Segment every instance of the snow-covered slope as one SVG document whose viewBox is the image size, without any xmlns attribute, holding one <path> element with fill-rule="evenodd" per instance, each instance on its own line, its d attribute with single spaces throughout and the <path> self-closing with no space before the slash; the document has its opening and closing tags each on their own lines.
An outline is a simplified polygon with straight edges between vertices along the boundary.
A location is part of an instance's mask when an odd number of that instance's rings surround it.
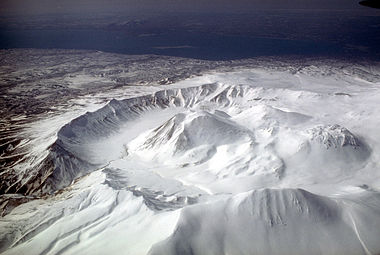
<svg viewBox="0 0 380 255">
<path fill-rule="evenodd" d="M 48 169 L 29 195 L 44 194 L 43 198 L 22 204 L 0 219 L 0 250 L 7 254 L 101 254 L 109 253 L 149 254 L 380 254 L 380 226 L 380 133 L 376 130 L 380 123 L 377 111 L 380 94 L 378 74 L 373 70 L 372 80 L 363 80 L 346 70 L 326 69 L 322 67 L 293 72 L 253 68 L 227 73 L 212 73 L 153 89 L 151 93 L 119 100 L 114 99 L 98 110 L 86 113 L 60 126 L 56 136 L 52 138 L 41 163 L 43 169 Z"/>
<path fill-rule="evenodd" d="M 361 197 L 360 203 L 355 203 L 344 198 L 333 199 L 316 195 L 301 189 L 284 189 L 278 190 L 265 189 L 242 193 L 227 199 L 203 205 L 199 205 L 186 208 L 181 212 L 180 219 L 172 236 L 157 244 L 151 249 L 150 254 L 302 254 L 376 254 L 380 247 L 378 240 L 380 223 L 378 219 L 379 208 L 371 206 L 371 203 L 380 204 L 380 198 L 379 193 L 373 197 L 368 194 Z M 366 202 L 366 196 L 371 197 L 371 202 Z M 364 206 L 367 210 L 361 210 Z"/>
</svg>

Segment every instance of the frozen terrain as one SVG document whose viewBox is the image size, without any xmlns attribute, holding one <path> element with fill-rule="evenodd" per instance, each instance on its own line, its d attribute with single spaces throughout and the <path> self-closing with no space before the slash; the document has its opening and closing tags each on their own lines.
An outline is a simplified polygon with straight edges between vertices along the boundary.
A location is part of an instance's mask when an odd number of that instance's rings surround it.
<svg viewBox="0 0 380 255">
<path fill-rule="evenodd" d="M 9 110 L 2 136 L 0 247 L 2 254 L 263 254 L 380 254 L 380 117 L 379 113 L 380 91 L 380 63 L 350 63 L 328 60 L 306 60 L 301 62 L 269 59 L 222 62 L 199 62 L 175 58 L 157 59 L 147 56 L 144 63 L 167 63 L 168 69 L 153 70 L 161 75 L 155 80 L 148 75 L 138 78 L 145 66 L 130 71 L 142 57 L 130 57 L 128 64 L 117 66 L 122 71 L 105 73 L 101 66 L 116 67 L 106 53 L 70 52 L 78 68 L 71 76 L 57 72 L 49 63 L 41 69 L 43 82 L 46 77 L 76 92 L 70 100 L 50 98 L 53 91 L 42 87 L 33 100 L 46 93 L 46 107 L 50 112 L 24 114 Z M 23 96 L 28 84 L 16 83 L 3 93 L 10 97 Z M 103 59 L 92 72 L 79 68 L 86 63 L 79 55 L 92 59 L 95 54 Z M 8 85 L 14 74 L 5 72 L 3 63 L 1 80 Z M 184 73 L 176 77 L 170 70 L 172 65 Z M 89 93 L 93 84 L 98 84 L 94 93 Z M 134 83 L 126 84 L 124 79 L 132 78 Z M 29 67 L 20 68 L 25 76 Z M 61 63 L 61 70 L 69 67 Z"/>
</svg>

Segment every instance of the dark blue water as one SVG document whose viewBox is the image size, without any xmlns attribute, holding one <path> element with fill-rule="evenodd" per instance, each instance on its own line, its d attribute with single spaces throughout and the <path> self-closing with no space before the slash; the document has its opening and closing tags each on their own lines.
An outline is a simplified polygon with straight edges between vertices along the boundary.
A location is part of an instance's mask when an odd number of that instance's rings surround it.
<svg viewBox="0 0 380 255">
<path fill-rule="evenodd" d="M 94 30 L 0 30 L 0 48 L 32 48 L 49 49 L 53 48 L 66 49 L 81 49 L 98 50 L 108 52 L 128 54 L 153 54 L 186 57 L 214 60 L 236 59 L 263 56 L 296 55 L 319 56 L 323 55 L 336 56 L 345 54 L 344 50 L 341 46 L 331 42 L 323 42 L 295 40 L 263 38 L 251 36 L 232 36 L 216 34 L 209 34 L 197 32 L 182 32 L 174 31 L 151 36 L 128 35 L 127 33 L 120 31 Z"/>
</svg>

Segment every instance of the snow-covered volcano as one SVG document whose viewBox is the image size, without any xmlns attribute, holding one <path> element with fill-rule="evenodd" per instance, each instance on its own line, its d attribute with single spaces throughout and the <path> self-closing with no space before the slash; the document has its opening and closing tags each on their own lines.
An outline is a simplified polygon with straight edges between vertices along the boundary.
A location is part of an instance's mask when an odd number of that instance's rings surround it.
<svg viewBox="0 0 380 255">
<path fill-rule="evenodd" d="M 212 73 L 154 89 L 151 93 L 125 99 L 114 99 L 98 110 L 86 113 L 59 127 L 55 139 L 46 149 L 47 154 L 38 161 L 45 174 L 26 179 L 30 201 L 17 207 L 1 219 L 0 250 L 7 254 L 103 254 L 107 253 L 148 254 L 380 254 L 380 164 L 380 133 L 376 131 L 380 123 L 377 111 L 380 94 L 378 72 L 372 71 L 372 80 L 364 80 L 343 70 L 329 69 L 329 74 L 322 67 L 294 72 L 252 68 L 226 73 Z M 38 179 L 38 185 L 27 184 Z M 39 199 L 31 198 L 44 195 Z"/>
</svg>

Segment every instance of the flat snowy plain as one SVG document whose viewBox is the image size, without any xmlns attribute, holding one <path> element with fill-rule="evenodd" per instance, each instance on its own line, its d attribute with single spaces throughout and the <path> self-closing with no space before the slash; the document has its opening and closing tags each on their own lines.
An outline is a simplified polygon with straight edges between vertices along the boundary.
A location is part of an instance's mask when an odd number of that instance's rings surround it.
<svg viewBox="0 0 380 255">
<path fill-rule="evenodd" d="M 3 212 L 0 221 L 0 253 L 5 254 L 279 254 L 380 254 L 380 102 L 380 63 L 351 63 L 330 60 L 280 61 L 268 59 L 233 62 L 194 62 L 170 58 L 155 60 L 167 63 L 166 69 L 170 71 L 170 64 L 185 69 L 196 64 L 198 68 L 172 80 L 169 72 L 158 80 L 147 83 L 118 86 L 116 77 L 136 77 L 136 72 L 107 72 L 115 63 L 105 61 L 107 53 L 70 52 L 71 57 L 85 56 L 89 62 L 95 53 L 101 60 L 97 64 L 103 75 L 79 69 L 73 75 L 58 77 L 51 75 L 53 64 L 41 68 L 42 76 L 66 81 L 64 88 L 76 90 L 76 97 L 64 103 L 55 98 L 62 106 L 34 118 L 18 113 L 2 120 L 10 129 L 19 123 L 10 140 L 5 131 L 2 136 L 3 159 L 1 204 Z M 21 95 L 25 87 L 15 85 L 6 92 Z M 87 93 L 95 82 L 98 87 L 96 93 Z M 34 95 L 40 98 L 43 92 Z M 132 62 L 138 62 L 136 55 Z M 150 67 L 144 66 L 145 73 Z"/>
</svg>

